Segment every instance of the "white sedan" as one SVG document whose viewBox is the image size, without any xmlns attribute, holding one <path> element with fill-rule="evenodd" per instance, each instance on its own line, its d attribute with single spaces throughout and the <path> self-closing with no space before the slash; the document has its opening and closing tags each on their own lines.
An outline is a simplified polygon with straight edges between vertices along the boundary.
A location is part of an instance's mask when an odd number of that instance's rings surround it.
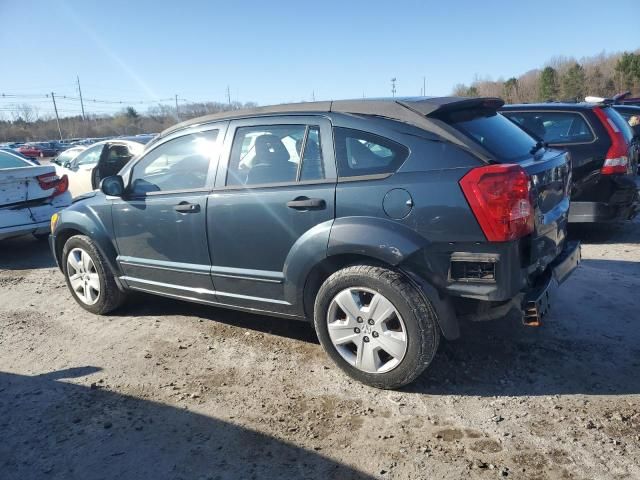
<svg viewBox="0 0 640 480">
<path fill-rule="evenodd" d="M 70 205 L 72 200 L 68 188 L 69 184 L 66 176 L 59 176 L 53 165 L 38 165 L 28 160 L 7 151 L 0 151 L 0 240 L 25 234 L 32 234 L 38 238 L 46 237 L 50 230 L 50 219 L 53 214 Z"/>
<path fill-rule="evenodd" d="M 101 179 L 111 175 L 116 175 L 130 159 L 144 151 L 144 145 L 153 137 L 149 136 L 119 138 L 95 143 L 82 151 L 69 161 L 65 161 L 62 165 L 56 165 L 56 170 L 60 176 L 67 175 L 69 179 L 69 190 L 74 198 L 85 193 L 92 191 L 98 188 Z"/>
</svg>

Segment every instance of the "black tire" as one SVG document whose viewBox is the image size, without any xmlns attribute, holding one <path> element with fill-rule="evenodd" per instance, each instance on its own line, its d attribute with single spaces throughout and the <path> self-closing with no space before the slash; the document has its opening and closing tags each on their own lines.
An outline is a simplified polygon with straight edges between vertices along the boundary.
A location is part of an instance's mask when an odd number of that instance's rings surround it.
<svg viewBox="0 0 640 480">
<path fill-rule="evenodd" d="M 91 238 L 83 235 L 76 235 L 69 238 L 64 245 L 63 249 L 61 262 L 63 271 L 67 285 L 77 303 L 86 310 L 92 313 L 101 315 L 106 314 L 116 309 L 123 304 L 126 299 L 126 294 L 119 289 L 113 276 L 102 255 Z M 83 302 L 71 286 L 68 272 L 67 261 L 69 254 L 75 248 L 80 248 L 86 252 L 92 260 L 99 278 L 100 290 L 96 303 L 89 305 Z"/>
<path fill-rule="evenodd" d="M 383 389 L 395 389 L 411 383 L 426 369 L 433 359 L 439 346 L 440 334 L 435 311 L 431 304 L 401 272 L 384 267 L 368 265 L 358 265 L 345 268 L 334 273 L 323 283 L 316 297 L 314 308 L 314 322 L 317 335 L 324 349 L 336 364 L 351 377 L 370 386 Z M 360 370 L 345 360 L 335 347 L 329 335 L 327 316 L 332 299 L 341 291 L 355 287 L 363 287 L 380 293 L 390 301 L 401 316 L 405 325 L 407 342 L 406 353 L 398 365 L 385 373 L 370 373 Z"/>
</svg>

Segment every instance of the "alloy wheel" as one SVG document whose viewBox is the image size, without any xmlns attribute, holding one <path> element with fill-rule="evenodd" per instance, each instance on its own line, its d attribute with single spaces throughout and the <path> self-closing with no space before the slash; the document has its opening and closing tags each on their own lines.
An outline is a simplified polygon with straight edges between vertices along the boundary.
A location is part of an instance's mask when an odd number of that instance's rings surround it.
<svg viewBox="0 0 640 480">
<path fill-rule="evenodd" d="M 79 299 L 86 305 L 94 305 L 98 300 L 100 296 L 100 284 L 99 275 L 96 269 L 94 262 L 86 251 L 80 248 L 74 248 L 69 253 L 67 257 L 67 274 L 71 287 Z"/>
<path fill-rule="evenodd" d="M 356 368 L 367 373 L 385 373 L 397 367 L 403 359 L 407 350 L 407 333 L 405 325 L 397 309 L 387 298 L 378 292 L 364 287 L 352 287 L 341 291 L 332 300 L 328 309 L 327 322 L 329 336 L 334 346 L 343 359 Z"/>
</svg>

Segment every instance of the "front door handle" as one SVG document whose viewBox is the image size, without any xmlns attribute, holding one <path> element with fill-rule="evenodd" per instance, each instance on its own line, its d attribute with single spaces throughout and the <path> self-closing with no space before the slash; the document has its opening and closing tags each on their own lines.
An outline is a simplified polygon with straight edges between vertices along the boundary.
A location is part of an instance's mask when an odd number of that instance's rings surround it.
<svg viewBox="0 0 640 480">
<path fill-rule="evenodd" d="M 198 204 L 194 204 L 187 202 L 180 202 L 179 204 L 174 206 L 174 210 L 180 213 L 196 213 L 200 211 L 200 205 Z"/>
<path fill-rule="evenodd" d="M 318 198 L 298 197 L 291 201 L 287 202 L 287 207 L 294 209 L 302 210 L 315 209 L 323 209 L 327 206 L 325 200 Z"/>
</svg>

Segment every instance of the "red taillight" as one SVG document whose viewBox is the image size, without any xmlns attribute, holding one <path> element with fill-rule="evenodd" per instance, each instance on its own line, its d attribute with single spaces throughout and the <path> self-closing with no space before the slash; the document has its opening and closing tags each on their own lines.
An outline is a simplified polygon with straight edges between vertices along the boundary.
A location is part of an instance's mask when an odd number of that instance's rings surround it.
<svg viewBox="0 0 640 480">
<path fill-rule="evenodd" d="M 65 193 L 68 189 L 69 183 L 67 175 L 64 175 L 61 177 L 54 173 L 50 173 L 37 176 L 36 178 L 38 181 L 39 185 L 42 190 L 47 190 L 54 189 L 52 196 L 54 197 L 61 194 Z"/>
<path fill-rule="evenodd" d="M 630 165 L 628 157 L 628 146 L 623 134 L 615 124 L 601 108 L 597 107 L 593 111 L 602 123 L 610 138 L 612 144 L 606 155 L 605 161 L 600 171 L 602 175 L 621 174 L 625 174 L 630 173 Z"/>
<path fill-rule="evenodd" d="M 460 186 L 479 224 L 488 240 L 495 242 L 513 240 L 527 235 L 534 230 L 534 214 L 530 195 L 529 178 L 523 168 L 517 165 L 509 164 L 495 164 L 472 169 L 460 180 Z"/>
</svg>

